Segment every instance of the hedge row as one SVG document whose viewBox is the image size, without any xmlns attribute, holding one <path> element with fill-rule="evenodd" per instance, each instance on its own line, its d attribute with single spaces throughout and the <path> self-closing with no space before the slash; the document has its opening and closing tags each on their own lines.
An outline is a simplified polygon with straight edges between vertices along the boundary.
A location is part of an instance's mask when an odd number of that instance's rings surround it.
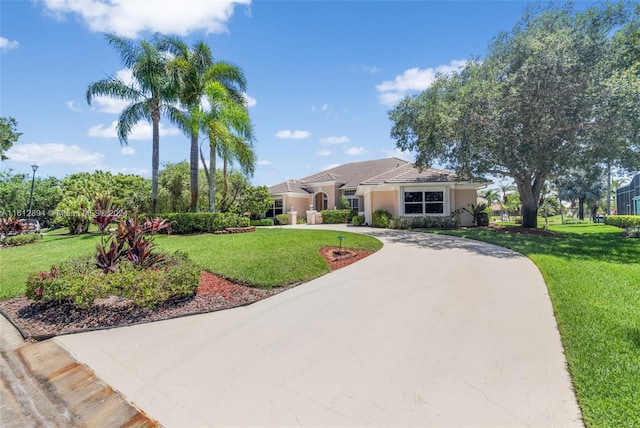
<svg viewBox="0 0 640 428">
<path fill-rule="evenodd" d="M 40 240 L 41 238 L 40 234 L 20 234 L 22 235 L 17 235 L 5 237 L 4 239 L 0 241 L 0 246 L 15 246 L 22 245 L 35 242 Z"/>
<path fill-rule="evenodd" d="M 640 227 L 640 216 L 636 215 L 617 215 L 613 216 L 605 216 L 604 220 L 605 224 L 614 226 L 625 229 L 636 227 Z"/>
<path fill-rule="evenodd" d="M 325 210 L 321 211 L 322 219 L 323 224 L 338 224 L 345 223 L 349 222 L 354 215 L 353 211 L 349 209 L 340 209 L 338 210 Z"/>
<path fill-rule="evenodd" d="M 250 220 L 250 225 L 253 226 L 274 226 L 274 220 L 271 218 L 263 218 L 265 219 L 254 220 Z"/>
<path fill-rule="evenodd" d="M 455 218 L 448 216 L 420 216 L 418 217 L 400 217 L 391 221 L 391 227 L 395 229 L 413 229 L 417 228 L 436 229 L 454 229 L 459 227 L 459 221 Z"/>
<path fill-rule="evenodd" d="M 199 213 L 177 213 L 161 214 L 157 216 L 167 220 L 171 223 L 172 233 L 177 234 L 211 233 L 229 228 L 247 227 L 250 226 L 250 219 L 247 217 L 242 217 L 236 214 L 230 213 L 216 213 L 203 212 Z"/>
</svg>

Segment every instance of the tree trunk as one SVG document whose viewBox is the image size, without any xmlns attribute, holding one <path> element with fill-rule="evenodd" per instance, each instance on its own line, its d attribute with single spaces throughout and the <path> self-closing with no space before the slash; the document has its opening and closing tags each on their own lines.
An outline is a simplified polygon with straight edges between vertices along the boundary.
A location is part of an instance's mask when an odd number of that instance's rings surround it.
<svg viewBox="0 0 640 428">
<path fill-rule="evenodd" d="M 216 182 L 215 184 L 216 161 L 215 138 L 213 135 L 210 135 L 210 149 L 209 172 L 209 212 L 215 212 Z"/>
<path fill-rule="evenodd" d="M 151 209 L 154 216 L 157 212 L 158 196 L 159 161 L 159 128 L 160 114 L 159 110 L 152 111 L 152 205 Z"/>
<path fill-rule="evenodd" d="M 521 204 L 522 226 L 524 228 L 537 228 L 538 203 L 545 179 L 545 174 L 540 174 L 534 179 L 527 177 L 523 179 L 517 179 L 516 182 L 520 196 Z"/>
<path fill-rule="evenodd" d="M 584 207 L 585 199 L 584 197 L 580 197 L 578 200 L 579 203 L 578 214 L 580 220 L 584 220 Z"/>
<path fill-rule="evenodd" d="M 198 212 L 198 173 L 199 168 L 198 161 L 199 161 L 198 156 L 199 151 L 198 146 L 198 133 L 193 131 L 191 136 L 190 159 L 190 174 L 191 196 L 191 206 L 190 208 L 191 212 Z"/>
</svg>

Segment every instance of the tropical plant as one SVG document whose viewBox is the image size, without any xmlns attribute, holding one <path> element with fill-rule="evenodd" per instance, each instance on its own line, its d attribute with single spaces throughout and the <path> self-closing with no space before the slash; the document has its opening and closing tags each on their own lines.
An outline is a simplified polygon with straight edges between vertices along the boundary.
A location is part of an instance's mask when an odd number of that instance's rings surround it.
<svg viewBox="0 0 640 428">
<path fill-rule="evenodd" d="M 141 120 L 145 119 L 152 124 L 152 170 L 151 209 L 152 213 L 157 213 L 159 160 L 159 123 L 163 114 L 174 120 L 179 111 L 174 104 L 178 97 L 177 91 L 170 78 L 168 69 L 169 55 L 163 50 L 160 38 L 156 35 L 151 41 L 143 40 L 137 43 L 129 39 L 112 34 L 105 35 L 109 44 L 116 49 L 121 58 L 123 65 L 131 71 L 133 81 L 130 83 L 117 76 L 112 76 L 89 85 L 86 94 L 86 98 L 89 106 L 95 96 L 106 96 L 126 101 L 130 103 L 120 114 L 116 129 L 121 144 L 128 145 L 128 138 L 134 126 Z"/>
<path fill-rule="evenodd" d="M 273 205 L 273 201 L 271 198 L 267 186 L 257 186 L 255 187 L 248 187 L 244 192 L 243 197 L 240 203 L 242 213 L 249 213 L 253 219 L 258 218 Z"/>
<path fill-rule="evenodd" d="M 570 201 L 574 204 L 577 200 L 578 206 L 578 219 L 584 220 L 585 205 L 589 208 L 593 218 L 597 213 L 598 205 L 606 193 L 602 172 L 599 168 L 595 167 L 590 170 L 583 169 L 574 171 L 558 179 L 560 190 L 560 198 Z"/>
<path fill-rule="evenodd" d="M 244 142 L 249 141 L 253 138 L 253 129 L 244 98 L 238 98 L 233 91 L 229 91 L 226 86 L 216 80 L 207 84 L 205 91 L 209 107 L 205 114 L 203 128 L 207 134 L 209 142 L 209 165 L 208 174 L 209 196 L 209 212 L 215 212 L 215 203 L 216 187 L 215 176 L 217 155 L 226 158 L 235 153 L 254 153 L 246 147 L 240 152 L 239 148 Z M 256 156 L 238 156 L 240 160 L 249 162 L 245 169 L 252 171 Z"/>
</svg>

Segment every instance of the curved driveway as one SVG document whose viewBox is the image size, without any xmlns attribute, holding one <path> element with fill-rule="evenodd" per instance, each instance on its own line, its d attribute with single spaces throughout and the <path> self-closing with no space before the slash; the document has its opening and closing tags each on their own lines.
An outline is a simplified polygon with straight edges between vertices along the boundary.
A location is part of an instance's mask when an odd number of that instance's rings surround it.
<svg viewBox="0 0 640 428">
<path fill-rule="evenodd" d="M 65 336 L 54 339 L 79 360 L 93 369 L 96 374 L 165 427 L 244 426 L 582 426 L 546 286 L 535 265 L 519 254 L 487 244 L 438 235 L 371 229 L 349 229 L 377 235 L 385 244 L 384 249 L 357 263 L 247 307 L 124 328 Z"/>
</svg>

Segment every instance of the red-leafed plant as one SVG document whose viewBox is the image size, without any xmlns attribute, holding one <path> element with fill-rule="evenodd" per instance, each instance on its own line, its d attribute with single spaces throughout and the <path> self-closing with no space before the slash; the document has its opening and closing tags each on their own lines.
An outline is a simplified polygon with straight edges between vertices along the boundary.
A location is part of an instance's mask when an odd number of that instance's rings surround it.
<svg viewBox="0 0 640 428">
<path fill-rule="evenodd" d="M 5 236 L 12 234 L 17 234 L 21 233 L 24 229 L 24 225 L 17 218 L 13 217 L 7 218 L 0 218 L 0 235 Z"/>
<path fill-rule="evenodd" d="M 94 212 L 93 221 L 98 227 L 102 236 L 104 237 L 104 233 L 108 225 L 119 220 L 123 213 L 120 209 L 119 205 L 114 203 L 113 202 L 111 197 L 105 196 L 96 200 L 94 204 Z"/>
<path fill-rule="evenodd" d="M 136 217 L 132 217 L 125 219 L 119 218 L 115 236 L 110 237 L 107 241 L 97 245 L 96 266 L 106 273 L 116 271 L 118 262 L 125 258 L 138 268 L 149 268 L 166 260 L 164 256 L 155 252 L 155 245 L 153 241 L 153 234 L 165 230 L 170 232 L 171 228 L 169 223 L 165 220 L 158 218 L 151 219 L 147 218 L 140 219 Z M 147 232 L 152 236 L 144 236 Z"/>
</svg>

